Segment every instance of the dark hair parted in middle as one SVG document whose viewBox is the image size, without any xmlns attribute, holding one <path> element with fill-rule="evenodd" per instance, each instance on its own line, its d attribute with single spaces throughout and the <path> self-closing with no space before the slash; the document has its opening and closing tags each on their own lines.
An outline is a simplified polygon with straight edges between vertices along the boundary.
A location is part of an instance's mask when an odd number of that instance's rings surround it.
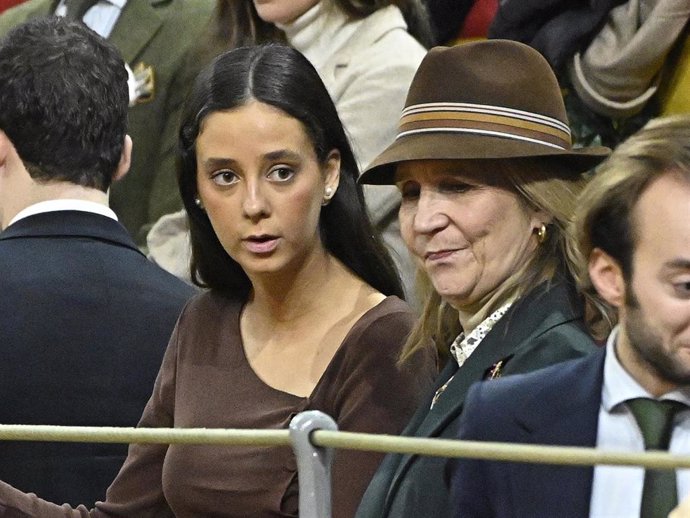
<svg viewBox="0 0 690 518">
<path fill-rule="evenodd" d="M 178 168 L 178 178 L 181 195 L 189 217 L 192 251 L 192 279 L 197 285 L 217 290 L 230 296 L 243 297 L 250 293 L 250 281 L 240 265 L 227 254 L 216 235 L 206 214 L 195 202 L 197 194 L 197 166 L 195 145 L 206 118 L 213 113 L 232 110 L 256 101 L 275 107 L 300 122 L 312 144 L 319 164 L 325 164 L 331 150 L 339 150 L 341 162 L 339 186 L 330 203 L 321 208 L 320 235 L 326 250 L 362 279 L 383 294 L 403 297 L 402 287 L 393 263 L 378 234 L 371 224 L 365 210 L 362 188 L 357 182 L 359 171 L 349 142 L 330 96 L 313 66 L 298 51 L 281 44 L 265 44 L 257 46 L 238 48 L 219 55 L 199 75 L 185 106 L 179 135 L 180 157 Z"/>
</svg>

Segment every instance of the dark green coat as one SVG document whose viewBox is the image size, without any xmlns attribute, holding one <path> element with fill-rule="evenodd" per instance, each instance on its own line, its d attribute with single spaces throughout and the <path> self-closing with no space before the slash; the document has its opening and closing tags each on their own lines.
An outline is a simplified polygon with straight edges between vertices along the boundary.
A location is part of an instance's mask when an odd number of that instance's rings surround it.
<svg viewBox="0 0 690 518">
<path fill-rule="evenodd" d="M 473 382 L 490 377 L 490 372 L 497 362 L 502 361 L 501 375 L 531 371 L 551 364 L 585 355 L 595 350 L 596 345 L 585 329 L 582 319 L 582 308 L 570 284 L 554 281 L 550 287 L 540 286 L 515 303 L 508 312 L 494 327 L 459 370 L 454 358 L 448 363 L 438 379 L 434 389 L 415 414 L 402 435 L 417 437 L 437 437 L 453 439 L 457 437 L 457 426 L 467 391 Z M 389 454 L 382 463 L 367 489 L 355 518 L 445 518 L 449 514 L 448 499 L 447 458 Z M 453 379 L 438 400 L 433 409 L 429 410 L 433 393 L 453 375 Z"/>
<path fill-rule="evenodd" d="M 187 60 L 188 51 L 200 38 L 208 23 L 215 4 L 213 0 L 129 0 L 116 23 L 109 39 L 119 50 L 132 69 L 141 64 L 153 67 L 154 94 L 151 100 L 133 105 L 129 111 L 129 132 L 134 144 L 131 170 L 123 179 L 112 186 L 110 194 L 110 205 L 140 246 L 144 244 L 147 228 L 161 216 L 182 208 L 182 203 L 178 192 L 174 167 L 178 127 L 182 103 L 193 80 L 194 73 Z M 16 25 L 34 17 L 52 14 L 57 3 L 55 0 L 30 0 L 0 15 L 0 38 Z"/>
</svg>

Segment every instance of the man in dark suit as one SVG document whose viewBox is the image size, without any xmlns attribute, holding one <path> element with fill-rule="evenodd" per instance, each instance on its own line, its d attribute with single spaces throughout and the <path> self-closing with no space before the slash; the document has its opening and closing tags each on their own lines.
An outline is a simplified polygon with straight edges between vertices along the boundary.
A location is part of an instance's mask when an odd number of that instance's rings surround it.
<svg viewBox="0 0 690 518">
<path fill-rule="evenodd" d="M 653 121 L 616 149 L 581 196 L 576 221 L 582 263 L 580 286 L 593 302 L 610 305 L 619 322 L 609 335 L 606 348 L 589 356 L 528 374 L 474 385 L 468 394 L 459 433 L 461 439 L 590 447 L 635 451 L 662 449 L 687 454 L 690 450 L 690 233 L 690 116 Z M 452 510 L 448 516 L 463 517 L 631 517 L 666 517 L 680 496 L 690 494 L 690 470 L 656 470 L 617 466 L 573 467 L 538 464 L 456 460 L 452 476 Z"/>
<path fill-rule="evenodd" d="M 179 119 L 182 104 L 196 72 L 196 63 L 190 61 L 189 52 L 207 27 L 215 2 L 210 0 L 92 0 L 84 6 L 84 0 L 29 0 L 3 13 L 0 17 L 0 37 L 25 20 L 54 14 L 71 16 L 68 7 L 75 3 L 87 11 L 75 15 L 83 18 L 84 23 L 116 46 L 132 71 L 132 84 L 129 114 L 129 132 L 134 142 L 131 170 L 127 176 L 112 186 L 109 204 L 140 247 L 144 245 L 148 228 L 161 216 L 181 209 L 182 205 L 177 188 L 174 167 Z"/>
<path fill-rule="evenodd" d="M 150 263 L 138 249 L 107 203 L 109 185 L 124 175 L 129 167 L 132 142 L 127 134 L 128 91 L 126 65 L 115 48 L 82 24 L 55 18 L 35 19 L 14 29 L 0 43 L 0 228 L 0 401 L 0 423 L 111 426 L 135 426 L 149 396 L 164 351 L 178 315 L 194 289 Z M 52 501 L 91 504 L 102 497 L 126 456 L 126 445 L 71 444 L 0 442 L 0 478 L 26 491 L 36 491 Z"/>
</svg>

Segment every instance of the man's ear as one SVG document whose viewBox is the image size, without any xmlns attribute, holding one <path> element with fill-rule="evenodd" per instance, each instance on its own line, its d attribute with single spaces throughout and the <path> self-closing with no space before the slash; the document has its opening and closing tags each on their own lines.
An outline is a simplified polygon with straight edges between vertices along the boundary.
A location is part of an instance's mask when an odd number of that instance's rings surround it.
<svg viewBox="0 0 690 518">
<path fill-rule="evenodd" d="M 113 182 L 117 181 L 121 179 L 126 175 L 129 170 L 131 163 L 132 146 L 133 147 L 131 136 L 125 135 L 124 143 L 123 148 L 121 154 L 120 160 L 115 173 L 113 177 Z"/>
<path fill-rule="evenodd" d="M 7 136 L 1 129 L 0 132 L 0 167 L 2 170 L 0 173 L 4 172 L 4 169 L 7 163 L 9 153 L 12 145 Z"/>
<path fill-rule="evenodd" d="M 591 252 L 588 265 L 589 275 L 593 285 L 601 297 L 611 305 L 617 308 L 621 307 L 624 303 L 625 299 L 625 281 L 622 270 L 618 262 L 604 251 L 598 248 L 594 248 Z"/>
<path fill-rule="evenodd" d="M 0 176 L 6 176 L 13 171 L 17 171 L 19 167 L 23 168 L 23 163 L 18 155 L 13 143 L 4 131 L 0 130 Z"/>
</svg>

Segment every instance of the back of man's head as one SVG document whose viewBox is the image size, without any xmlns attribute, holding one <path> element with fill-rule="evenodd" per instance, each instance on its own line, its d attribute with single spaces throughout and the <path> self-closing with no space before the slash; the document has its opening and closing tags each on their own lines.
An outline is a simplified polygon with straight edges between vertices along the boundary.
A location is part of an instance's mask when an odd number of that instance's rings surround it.
<svg viewBox="0 0 690 518">
<path fill-rule="evenodd" d="M 108 189 L 119 164 L 126 134 L 128 101 L 127 73 L 124 62 L 116 48 L 81 23 L 54 17 L 30 20 L 14 28 L 0 43 L 0 128 L 12 142 L 31 177 L 38 182 L 64 181 L 104 191 Z"/>
</svg>

